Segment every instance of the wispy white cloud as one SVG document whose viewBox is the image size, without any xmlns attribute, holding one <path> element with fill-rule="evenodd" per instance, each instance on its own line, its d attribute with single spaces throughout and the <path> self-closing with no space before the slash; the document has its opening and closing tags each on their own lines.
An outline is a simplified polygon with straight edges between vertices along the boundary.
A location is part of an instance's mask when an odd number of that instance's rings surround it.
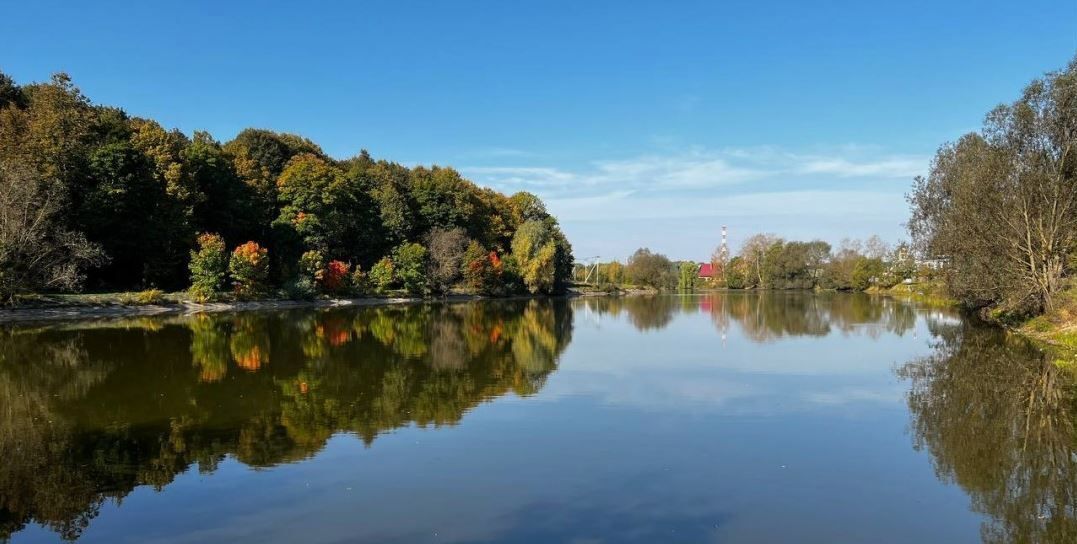
<svg viewBox="0 0 1077 544">
<path fill-rule="evenodd" d="M 773 146 L 714 149 L 692 147 L 619 158 L 602 158 L 576 165 L 527 164 L 467 167 L 461 171 L 476 182 L 508 192 L 524 190 L 538 194 L 561 222 L 580 255 L 626 256 L 637 247 L 650 246 L 678 258 L 708 255 L 716 243 L 717 225 L 728 224 L 733 245 L 750 232 L 772 232 L 793 239 L 822 238 L 835 243 L 843 237 L 862 238 L 876 233 L 891 241 L 902 236 L 907 210 L 903 196 L 915 175 L 925 172 L 930 158 L 890 153 L 873 146 L 846 145 L 827 149 L 791 150 Z"/>
<path fill-rule="evenodd" d="M 514 187 L 524 190 L 537 188 L 556 189 L 577 185 L 581 182 L 580 176 L 570 172 L 550 167 L 473 167 L 464 169 L 465 173 L 479 181 L 499 187 Z"/>
<path fill-rule="evenodd" d="M 749 218 L 790 216 L 803 217 L 806 221 L 813 217 L 832 217 L 838 209 L 844 217 L 875 216 L 892 213 L 896 204 L 904 206 L 901 192 L 878 192 L 862 190 L 825 190 L 779 191 L 709 196 L 653 195 L 642 198 L 636 192 L 625 190 L 595 195 L 547 199 L 548 206 L 563 221 L 603 221 L 627 219 L 681 219 L 699 217 Z"/>
<path fill-rule="evenodd" d="M 674 156 L 646 156 L 625 160 L 595 162 L 598 174 L 594 177 L 598 181 L 612 183 L 645 183 L 655 187 L 675 189 L 682 188 L 701 188 L 735 184 L 761 178 L 767 175 L 767 171 L 759 168 L 735 165 L 727 159 L 720 156 L 701 153 L 693 153 L 688 155 Z"/>
<path fill-rule="evenodd" d="M 862 146 L 846 146 L 827 152 L 794 152 L 773 147 L 762 146 L 751 148 L 730 148 L 718 150 L 695 148 L 663 154 L 645 154 L 628 158 L 594 160 L 576 168 L 549 166 L 478 166 L 462 169 L 465 173 L 481 183 L 506 190 L 528 190 L 538 192 L 544 197 L 589 196 L 615 190 L 627 190 L 650 193 L 701 190 L 745 185 L 750 182 L 753 190 L 766 189 L 766 184 L 797 183 L 804 189 L 818 188 L 842 182 L 881 180 L 908 180 L 927 169 L 928 157 L 886 154 Z"/>
<path fill-rule="evenodd" d="M 855 162 L 841 158 L 825 158 L 809 159 L 800 166 L 800 172 L 808 174 L 823 174 L 841 177 L 866 177 L 911 178 L 923 172 L 927 161 L 921 157 L 896 157 L 864 162 Z"/>
</svg>

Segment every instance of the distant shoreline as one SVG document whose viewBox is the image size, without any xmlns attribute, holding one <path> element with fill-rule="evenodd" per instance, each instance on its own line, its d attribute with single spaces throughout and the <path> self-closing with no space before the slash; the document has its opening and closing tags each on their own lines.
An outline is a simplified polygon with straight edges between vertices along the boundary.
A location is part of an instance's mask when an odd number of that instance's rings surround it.
<svg viewBox="0 0 1077 544">
<path fill-rule="evenodd" d="M 637 288 L 623 288 L 613 291 L 577 288 L 560 295 L 531 295 L 491 296 L 468 294 L 457 294 L 438 297 L 432 296 L 376 296 L 301 300 L 281 299 L 268 299 L 244 301 L 224 301 L 201 303 L 185 300 L 177 300 L 146 304 L 124 303 L 123 298 L 130 293 L 115 293 L 87 296 L 88 300 L 52 301 L 41 304 L 29 304 L 0 309 L 0 325 L 24 323 L 139 317 L 189 315 L 212 313 L 313 308 L 340 308 L 446 302 L 465 302 L 483 300 L 518 300 L 593 297 L 612 297 L 656 295 L 665 291 Z M 781 289 L 744 289 L 710 288 L 694 290 L 695 293 L 719 292 L 790 292 L 794 291 L 825 292 L 817 290 Z M 874 291 L 868 293 L 952 306 L 950 301 L 941 302 L 930 297 L 919 297 L 906 293 Z"/>
</svg>

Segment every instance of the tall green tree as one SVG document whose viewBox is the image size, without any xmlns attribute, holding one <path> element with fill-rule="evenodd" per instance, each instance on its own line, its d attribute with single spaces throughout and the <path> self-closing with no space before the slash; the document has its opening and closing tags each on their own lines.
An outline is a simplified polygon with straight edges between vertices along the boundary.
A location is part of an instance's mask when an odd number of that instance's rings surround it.
<svg viewBox="0 0 1077 544">
<path fill-rule="evenodd" d="M 522 224 L 516 232 L 511 244 L 512 255 L 524 284 L 528 291 L 534 294 L 543 293 L 548 294 L 560 292 L 566 288 L 572 269 L 571 247 L 555 223 L 549 220 L 531 220 Z"/>
<path fill-rule="evenodd" d="M 9 100 L 7 106 L 0 109 L 0 160 L 9 164 L 16 164 L 29 169 L 43 182 L 58 184 L 74 198 L 73 190 L 85 172 L 93 142 L 96 117 L 92 105 L 66 74 L 58 73 L 47 83 L 30 84 L 21 88 L 24 106 L 20 107 L 19 101 Z"/>
<path fill-rule="evenodd" d="M 677 283 L 677 270 L 672 262 L 664 255 L 653 252 L 647 248 L 640 248 L 629 258 L 624 271 L 626 277 L 633 285 L 651 287 L 659 289 L 673 289 Z"/>
<path fill-rule="evenodd" d="M 275 224 L 280 228 L 293 230 L 302 242 L 302 249 L 316 249 L 322 251 L 328 259 L 359 262 L 369 266 L 378 255 L 374 250 L 379 221 L 374 204 L 366 191 L 361 179 L 347 176 L 343 170 L 331 162 L 314 154 L 302 154 L 293 158 L 279 176 L 277 184 L 281 206 L 280 214 Z M 298 257 L 298 249 L 288 252 L 282 258 Z"/>
<path fill-rule="evenodd" d="M 699 269 L 699 265 L 693 262 L 688 262 L 686 261 L 679 264 L 678 284 L 677 287 L 679 291 L 693 291 L 697 280 Z"/>
<path fill-rule="evenodd" d="M 0 71 L 0 110 L 10 106 L 17 108 L 25 108 L 27 104 L 27 99 L 20 86 L 8 75 Z"/>
<path fill-rule="evenodd" d="M 750 285 L 758 287 L 766 287 L 767 280 L 766 275 L 768 255 L 773 257 L 773 252 L 769 251 L 776 242 L 782 242 L 782 240 L 773 234 L 762 233 L 750 236 L 744 242 L 740 251 L 740 255 L 750 271 L 746 280 Z"/>
<path fill-rule="evenodd" d="M 314 143 L 297 135 L 278 133 L 269 130 L 249 128 L 242 131 L 231 141 L 225 144 L 224 149 L 232 158 L 236 173 L 252 190 L 256 198 L 256 208 L 260 223 L 267 226 L 277 216 L 277 178 L 291 159 L 297 155 L 304 153 L 324 157 L 324 152 Z"/>
<path fill-rule="evenodd" d="M 353 166 L 349 176 L 363 179 L 368 191 L 377 208 L 384 240 L 381 249 L 385 252 L 406 240 L 418 236 L 420 229 L 417 219 L 416 204 L 410 193 L 408 180 L 409 176 L 408 169 L 398 164 L 381 161 L 365 168 L 361 161 L 358 166 Z"/>
<path fill-rule="evenodd" d="M 168 251 L 168 216 L 161 213 L 168 203 L 165 189 L 154 180 L 152 162 L 127 142 L 106 144 L 94 150 L 90 158 L 85 187 L 76 214 L 78 228 L 94 241 L 100 243 L 111 259 L 110 264 L 96 275 L 104 286 L 111 287 L 161 285 L 176 287 L 182 284 L 182 278 L 175 278 L 185 260 L 173 261 Z"/>
<path fill-rule="evenodd" d="M 996 304 L 1025 313 L 1054 308 L 1058 295 L 1072 271 L 1073 258 L 1077 250 L 1077 58 L 1064 69 L 1031 82 L 1017 101 L 999 106 L 988 115 L 981 133 L 969 134 L 939 149 L 928 177 L 918 178 L 909 199 L 912 210 L 910 231 L 922 254 L 948 261 L 946 281 L 952 294 L 967 304 L 977 306 Z"/>
<path fill-rule="evenodd" d="M 472 235 L 476 234 L 475 214 L 477 210 L 476 188 L 451 168 L 435 167 L 431 168 L 417 167 L 411 170 L 410 183 L 410 192 L 416 204 L 417 217 L 422 231 L 427 231 L 434 228 L 449 229 L 456 227 L 465 228 Z"/>
<path fill-rule="evenodd" d="M 410 293 L 421 294 L 426 290 L 428 284 L 426 276 L 428 255 L 426 250 L 422 245 L 415 243 L 406 243 L 393 250 L 392 261 L 394 275 L 402 287 Z"/>
<path fill-rule="evenodd" d="M 218 233 L 231 245 L 237 245 L 243 241 L 258 237 L 262 229 L 259 224 L 257 195 L 252 187 L 244 183 L 235 171 L 232 161 L 220 144 L 208 132 L 196 131 L 189 144 L 183 150 L 180 158 L 184 175 L 188 177 L 193 192 L 198 196 L 192 199 L 191 223 L 201 230 Z"/>
</svg>

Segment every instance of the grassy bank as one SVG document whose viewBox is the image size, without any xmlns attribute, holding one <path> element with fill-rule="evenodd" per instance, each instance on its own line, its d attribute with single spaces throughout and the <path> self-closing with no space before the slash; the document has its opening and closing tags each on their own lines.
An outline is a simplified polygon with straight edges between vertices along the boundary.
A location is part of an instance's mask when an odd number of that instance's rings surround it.
<svg viewBox="0 0 1077 544">
<path fill-rule="evenodd" d="M 984 321 L 1004 328 L 1011 333 L 1028 338 L 1039 344 L 1050 360 L 1060 367 L 1077 373 L 1077 289 L 1071 288 L 1062 295 L 1059 305 L 1051 312 L 1032 318 L 1017 318 L 999 311 L 984 310 L 980 312 L 980 316 Z M 960 307 L 960 303 L 947 295 L 945 285 L 941 282 L 924 282 L 912 284 L 901 284 L 889 289 L 881 289 L 874 292 L 932 307 Z"/>
<path fill-rule="evenodd" d="M 953 307 L 959 304 L 947 295 L 945 287 L 941 282 L 928 281 L 908 284 L 899 284 L 887 289 L 880 289 L 870 288 L 866 292 L 881 294 L 914 302 L 924 305 L 935 307 Z"/>
<path fill-rule="evenodd" d="M 1072 286 L 1059 295 L 1052 310 L 1031 319 L 1007 322 L 1006 315 L 988 315 L 995 320 L 1002 322 L 1022 334 L 1047 344 L 1061 348 L 1070 352 L 1070 359 L 1077 359 L 1077 287 Z"/>
</svg>

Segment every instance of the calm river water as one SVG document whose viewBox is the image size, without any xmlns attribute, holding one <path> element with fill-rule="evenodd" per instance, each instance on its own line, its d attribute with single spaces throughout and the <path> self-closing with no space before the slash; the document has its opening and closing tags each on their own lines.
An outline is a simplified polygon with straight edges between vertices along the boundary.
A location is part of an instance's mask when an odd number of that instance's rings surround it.
<svg viewBox="0 0 1077 544">
<path fill-rule="evenodd" d="M 549 543 L 766 542 L 1077 542 L 1077 437 L 1071 379 L 1022 340 L 967 322 L 954 313 L 861 294 L 717 293 L 704 295 L 464 303 L 111 320 L 0 328 L 0 538 L 18 542 L 326 542 Z"/>
</svg>

